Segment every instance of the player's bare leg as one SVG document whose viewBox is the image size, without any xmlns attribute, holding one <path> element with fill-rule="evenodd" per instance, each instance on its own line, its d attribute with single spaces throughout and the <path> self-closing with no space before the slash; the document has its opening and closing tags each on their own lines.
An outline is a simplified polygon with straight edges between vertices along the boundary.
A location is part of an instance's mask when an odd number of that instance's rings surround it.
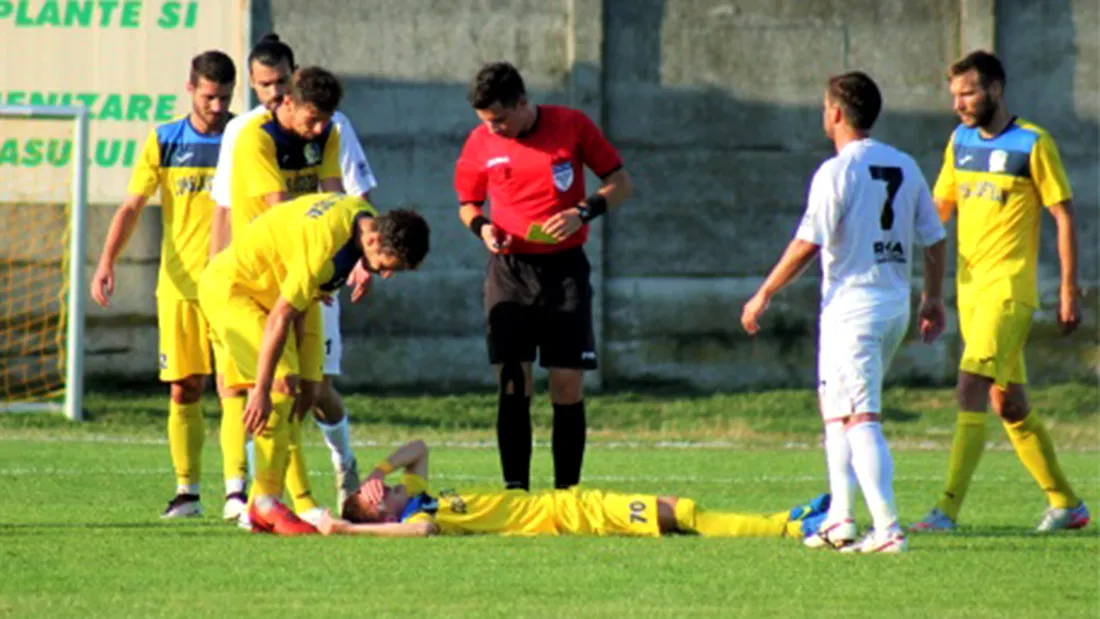
<svg viewBox="0 0 1100 619">
<path fill-rule="evenodd" d="M 204 375 L 192 375 L 170 383 L 170 403 L 167 428 L 169 447 L 177 482 L 176 493 L 162 514 L 161 518 L 176 518 L 201 516 L 203 512 L 200 501 L 201 457 L 204 435 L 204 426 L 200 402 L 204 379 Z"/>
<path fill-rule="evenodd" d="M 584 373 L 581 369 L 549 368 L 548 372 L 550 396 L 553 408 L 552 437 L 552 447 L 555 475 L 555 488 L 567 488 L 580 483 L 587 429 L 584 401 L 583 384 Z"/>
<path fill-rule="evenodd" d="M 356 460 L 350 444 L 350 427 L 342 399 L 332 383 L 332 376 L 326 375 L 320 384 L 313 413 L 316 421 L 329 448 L 336 479 L 338 495 L 338 509 L 342 509 L 347 497 L 358 491 L 360 478 Z"/>
<path fill-rule="evenodd" d="M 533 390 L 532 366 L 530 362 L 511 362 L 494 366 L 498 377 L 499 393 L 498 397 L 497 438 L 503 477 L 506 488 L 528 490 L 530 486 L 530 463 L 532 451 L 532 429 L 530 411 L 531 394 Z"/>
</svg>

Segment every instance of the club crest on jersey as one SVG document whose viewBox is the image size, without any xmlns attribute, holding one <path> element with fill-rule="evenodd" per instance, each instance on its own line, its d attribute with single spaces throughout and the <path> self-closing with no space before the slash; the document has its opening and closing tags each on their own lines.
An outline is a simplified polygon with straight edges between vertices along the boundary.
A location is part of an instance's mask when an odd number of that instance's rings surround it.
<svg viewBox="0 0 1100 619">
<path fill-rule="evenodd" d="M 304 148 L 304 157 L 307 165 L 312 166 L 318 164 L 321 160 L 321 150 L 320 145 L 312 142 L 306 144 Z"/>
<path fill-rule="evenodd" d="M 574 170 L 571 161 L 557 161 L 552 164 L 552 173 L 555 187 L 560 192 L 565 192 L 571 187 L 574 181 Z"/>
<path fill-rule="evenodd" d="M 1008 159 L 1008 152 L 998 149 L 992 151 L 989 157 L 988 170 L 992 173 L 1001 173 L 1005 171 Z"/>
</svg>

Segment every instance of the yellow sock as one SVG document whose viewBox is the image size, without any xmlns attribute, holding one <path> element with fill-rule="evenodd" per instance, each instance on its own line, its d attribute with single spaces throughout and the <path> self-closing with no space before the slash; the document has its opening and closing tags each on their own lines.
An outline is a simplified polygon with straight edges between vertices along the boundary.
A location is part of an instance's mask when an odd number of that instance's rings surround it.
<svg viewBox="0 0 1100 619">
<path fill-rule="evenodd" d="M 302 420 L 291 420 L 288 425 L 289 438 L 288 445 L 288 465 L 286 477 L 286 488 L 292 499 L 295 512 L 301 514 L 318 506 L 312 495 L 307 466 L 302 447 Z"/>
<path fill-rule="evenodd" d="M 273 410 L 263 431 L 253 436 L 255 465 L 254 494 L 256 498 L 265 497 L 280 498 L 283 492 L 283 481 L 287 468 L 289 433 L 288 422 L 294 399 L 290 396 L 279 393 L 272 393 Z"/>
<path fill-rule="evenodd" d="M 683 531 L 696 533 L 702 536 L 713 537 L 781 537 L 785 535 L 796 536 L 800 534 L 800 526 L 798 522 L 789 522 L 787 511 L 768 516 L 709 511 L 697 507 L 695 501 L 688 499 L 678 499 L 675 508 L 675 515 L 678 527 Z"/>
<path fill-rule="evenodd" d="M 987 415 L 983 412 L 960 412 L 957 417 L 956 428 L 950 455 L 947 476 L 943 496 L 936 506 L 949 517 L 956 521 L 974 473 L 981 458 L 985 446 L 986 424 Z"/>
<path fill-rule="evenodd" d="M 1046 494 L 1051 507 L 1058 508 L 1070 508 L 1078 506 L 1080 501 L 1071 488 L 1070 484 L 1060 466 L 1055 453 L 1053 442 L 1045 426 L 1033 412 L 1019 422 L 1003 424 L 1014 448 L 1021 461 Z"/>
<path fill-rule="evenodd" d="M 167 431 L 171 457 L 177 480 L 177 486 L 181 488 L 188 487 L 196 493 L 201 477 L 201 457 L 204 435 L 204 427 L 200 403 L 181 404 L 170 400 Z"/>
<path fill-rule="evenodd" d="M 220 437 L 223 460 L 223 472 L 227 487 L 239 480 L 247 480 L 247 459 L 245 446 L 247 438 L 243 417 L 246 398 L 242 397 L 221 398 L 222 417 L 220 431 Z"/>
</svg>

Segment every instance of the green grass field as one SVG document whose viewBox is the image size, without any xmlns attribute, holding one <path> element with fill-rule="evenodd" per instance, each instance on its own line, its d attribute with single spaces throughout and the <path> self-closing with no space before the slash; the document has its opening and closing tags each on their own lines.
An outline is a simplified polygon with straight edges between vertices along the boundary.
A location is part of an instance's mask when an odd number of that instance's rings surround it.
<svg viewBox="0 0 1100 619">
<path fill-rule="evenodd" d="M 89 422 L 74 425 L 52 415 L 0 416 L 0 617 L 585 617 L 1100 617 L 1100 537 L 1095 524 L 1083 531 L 1040 538 L 1030 533 L 1045 506 L 1042 494 L 1009 450 L 1003 432 L 990 420 L 990 446 L 974 481 L 959 533 L 910 537 L 911 552 L 901 556 L 855 556 L 807 551 L 791 540 L 508 538 L 493 537 L 390 540 L 254 536 L 222 523 L 216 402 L 208 402 L 204 479 L 206 519 L 165 523 L 156 518 L 174 487 L 164 434 L 163 395 L 101 393 L 88 398 Z M 652 392 L 602 394 L 588 399 L 593 430 L 584 473 L 589 486 L 689 496 L 710 507 L 744 511 L 778 511 L 826 489 L 812 393 L 781 391 L 705 396 Z M 432 479 L 437 487 L 498 484 L 491 395 L 464 394 L 452 396 L 373 395 L 348 397 L 360 462 L 376 461 L 397 441 L 420 435 L 433 444 Z M 894 447 L 899 510 L 906 523 L 923 515 L 940 491 L 954 418 L 951 390 L 891 390 L 887 399 L 888 433 Z M 1088 384 L 1037 389 L 1032 400 L 1061 446 L 1061 461 L 1085 500 L 1100 509 L 1100 449 L 1097 388 Z M 309 429 L 307 452 L 316 493 L 330 502 L 335 493 L 327 457 L 316 429 Z M 536 407 L 535 485 L 550 485 L 548 407 Z"/>
</svg>

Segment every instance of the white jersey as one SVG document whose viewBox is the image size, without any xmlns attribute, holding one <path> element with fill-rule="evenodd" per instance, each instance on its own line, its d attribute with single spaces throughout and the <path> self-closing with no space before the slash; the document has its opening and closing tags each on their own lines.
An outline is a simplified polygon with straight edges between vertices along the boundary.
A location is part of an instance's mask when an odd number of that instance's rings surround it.
<svg viewBox="0 0 1100 619">
<path fill-rule="evenodd" d="M 377 182 L 369 163 L 361 146 L 354 128 L 347 117 L 341 111 L 336 111 L 331 119 L 340 134 L 340 162 L 345 193 L 352 195 L 361 195 L 377 186 Z M 223 208 L 230 208 L 230 183 L 233 147 L 240 130 L 249 119 L 265 111 L 264 106 L 260 105 L 235 118 L 228 123 L 223 133 L 216 170 L 212 184 L 211 195 L 217 205 Z"/>
<path fill-rule="evenodd" d="M 913 244 L 928 246 L 944 238 L 945 233 L 923 174 L 911 156 L 886 144 L 867 138 L 847 144 L 836 156 L 824 162 L 814 175 L 805 215 L 796 234 L 797 238 L 821 246 L 822 282 L 822 317 L 869 318 L 887 318 L 909 313 L 910 279 L 914 257 Z"/>
</svg>

